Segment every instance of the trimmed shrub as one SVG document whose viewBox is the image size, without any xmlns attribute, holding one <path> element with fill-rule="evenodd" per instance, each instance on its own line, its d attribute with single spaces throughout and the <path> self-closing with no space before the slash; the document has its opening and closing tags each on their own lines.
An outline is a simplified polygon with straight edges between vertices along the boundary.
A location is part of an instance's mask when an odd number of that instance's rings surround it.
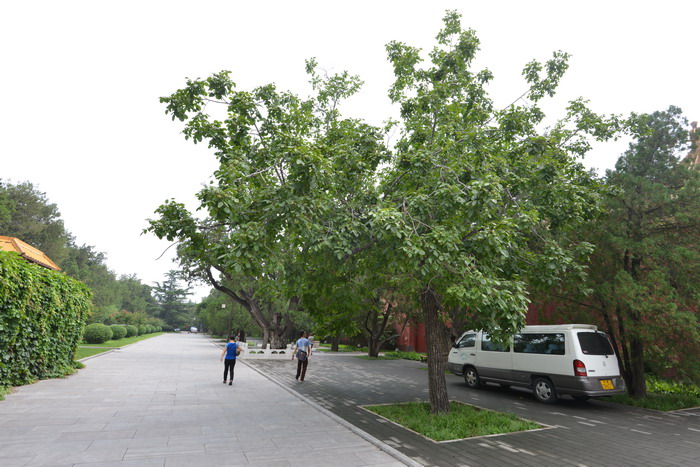
<svg viewBox="0 0 700 467">
<path fill-rule="evenodd" d="M 54 375 L 69 374 L 74 371 L 73 357 L 91 307 L 91 291 L 82 283 L 68 276 L 25 261 L 17 253 L 0 251 L 0 386 L 17 386 Z"/>
<path fill-rule="evenodd" d="M 124 325 L 120 325 L 114 324 L 116 325 L 111 325 L 110 327 L 112 331 L 113 335 L 112 339 L 117 340 L 121 339 L 125 337 L 127 333 L 127 329 Z"/>
<path fill-rule="evenodd" d="M 141 324 L 139 325 L 138 326 L 138 335 L 143 335 L 147 333 L 147 328 L 145 324 Z"/>
<path fill-rule="evenodd" d="M 88 325 L 85 329 L 83 335 L 83 339 L 86 343 L 91 344 L 99 344 L 103 343 L 112 338 L 112 331 L 110 327 L 105 325 L 101 323 L 94 323 Z"/>
<path fill-rule="evenodd" d="M 128 325 L 126 326 L 126 330 L 127 332 L 126 337 L 131 337 L 138 336 L 139 332 L 137 327 L 133 325 Z"/>
</svg>

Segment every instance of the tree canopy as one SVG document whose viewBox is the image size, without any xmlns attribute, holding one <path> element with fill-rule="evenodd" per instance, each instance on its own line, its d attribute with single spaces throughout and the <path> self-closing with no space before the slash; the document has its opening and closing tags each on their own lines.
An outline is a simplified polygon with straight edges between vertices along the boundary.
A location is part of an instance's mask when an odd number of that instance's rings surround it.
<svg viewBox="0 0 700 467">
<path fill-rule="evenodd" d="M 206 141 L 220 162 L 212 183 L 197 194 L 207 218 L 199 219 L 174 200 L 162 204 L 148 229 L 160 237 L 178 241 L 178 256 L 184 269 L 217 285 L 222 278 L 231 285 L 221 289 L 251 311 L 258 297 L 271 297 L 298 306 L 310 303 L 301 298 L 323 288 L 328 308 L 311 312 L 334 313 L 344 309 L 331 303 L 344 297 L 338 287 L 321 287 L 325 282 L 342 280 L 369 294 L 383 289 L 399 294 L 422 311 L 427 331 L 431 403 L 434 411 L 449 410 L 443 369 L 448 343 L 445 327 L 446 310 L 456 307 L 475 314 L 483 328 L 503 337 L 523 325 L 530 287 L 556 282 L 562 274 L 581 274 L 581 263 L 593 246 L 565 234 L 600 212 L 600 185 L 577 160 L 590 149 L 590 139 L 606 140 L 622 127 L 618 118 L 605 119 L 589 111 L 584 100 L 571 101 L 565 117 L 543 131 L 544 114 L 537 103 L 546 96 L 552 96 L 567 67 L 568 54 L 557 52 L 546 63 L 530 62 L 523 71 L 527 92 L 506 109 L 495 109 L 485 90 L 493 75 L 487 70 L 472 70 L 479 43 L 474 31 L 462 29 L 458 13 L 448 12 L 425 67 L 421 50 L 395 41 L 386 46 L 396 77 L 388 96 L 400 107 L 401 119 L 380 129 L 340 114 L 341 102 L 359 90 L 361 79 L 345 73 L 324 76 L 313 59 L 305 64 L 315 93 L 306 99 L 268 84 L 249 91 L 238 91 L 228 72 L 217 73 L 206 79 L 188 80 L 186 87 L 161 100 L 172 118 L 185 122 L 184 135 L 196 143 Z M 402 134 L 394 146 L 386 143 L 387 131 L 396 125 Z"/>
</svg>

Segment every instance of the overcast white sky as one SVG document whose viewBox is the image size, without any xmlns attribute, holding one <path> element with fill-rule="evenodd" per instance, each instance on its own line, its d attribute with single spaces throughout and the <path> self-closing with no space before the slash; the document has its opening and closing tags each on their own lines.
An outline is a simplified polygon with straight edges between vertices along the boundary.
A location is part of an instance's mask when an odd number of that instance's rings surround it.
<svg viewBox="0 0 700 467">
<path fill-rule="evenodd" d="M 521 67 L 533 58 L 547 60 L 555 49 L 572 53 L 570 68 L 561 85 L 557 103 L 548 108 L 554 118 L 563 102 L 583 95 L 598 113 L 652 112 L 677 104 L 690 120 L 700 120 L 700 43 L 700 1 L 438 1 L 220 1 L 26 1 L 0 2 L 0 178 L 16 183 L 29 180 L 58 205 L 66 225 L 81 244 L 86 243 L 107 254 L 109 267 L 119 274 L 136 273 L 146 284 L 161 281 L 165 272 L 174 267 L 170 253 L 155 261 L 169 243 L 139 234 L 157 206 L 170 197 L 196 207 L 194 195 L 215 169 L 215 160 L 206 147 L 183 140 L 180 124 L 172 122 L 157 99 L 183 86 L 186 78 L 204 77 L 227 68 L 241 90 L 274 81 L 280 88 L 305 93 L 304 59 L 316 56 L 322 68 L 359 74 L 366 83 L 361 94 L 350 102 L 351 113 L 378 124 L 394 113 L 386 96 L 393 75 L 384 52 L 384 44 L 395 39 L 429 50 L 446 8 L 462 12 L 464 26 L 474 28 L 483 43 L 477 66 L 490 68 L 496 76 L 490 88 L 497 104 L 505 105 L 524 92 Z M 611 167 L 625 147 L 625 142 L 597 147 L 585 163 L 602 171 Z M 196 299 L 206 294 L 205 289 L 197 289 Z"/>
</svg>

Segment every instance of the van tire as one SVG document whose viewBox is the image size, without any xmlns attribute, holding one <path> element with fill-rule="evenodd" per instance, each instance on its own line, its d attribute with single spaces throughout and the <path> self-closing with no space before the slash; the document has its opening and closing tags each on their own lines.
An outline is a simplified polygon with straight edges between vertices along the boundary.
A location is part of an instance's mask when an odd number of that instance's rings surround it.
<svg viewBox="0 0 700 467">
<path fill-rule="evenodd" d="M 466 367 L 463 372 L 465 382 L 469 388 L 476 389 L 481 386 L 480 378 L 476 369 L 472 367 Z"/>
<path fill-rule="evenodd" d="M 556 390 L 552 382 L 547 378 L 539 377 L 535 378 L 532 384 L 533 393 L 535 397 L 538 401 L 543 403 L 550 404 L 556 403 L 558 398 L 557 395 Z"/>
</svg>

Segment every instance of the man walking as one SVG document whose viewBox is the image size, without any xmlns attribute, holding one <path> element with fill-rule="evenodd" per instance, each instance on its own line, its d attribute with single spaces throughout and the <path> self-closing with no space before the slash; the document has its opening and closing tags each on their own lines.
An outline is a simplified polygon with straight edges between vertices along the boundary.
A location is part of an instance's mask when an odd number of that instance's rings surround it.
<svg viewBox="0 0 700 467">
<path fill-rule="evenodd" d="M 292 361 L 296 355 L 298 363 L 297 365 L 296 380 L 303 382 L 308 364 L 308 359 L 311 355 L 311 348 L 309 340 L 306 337 L 306 333 L 302 330 L 292 352 Z"/>
</svg>

